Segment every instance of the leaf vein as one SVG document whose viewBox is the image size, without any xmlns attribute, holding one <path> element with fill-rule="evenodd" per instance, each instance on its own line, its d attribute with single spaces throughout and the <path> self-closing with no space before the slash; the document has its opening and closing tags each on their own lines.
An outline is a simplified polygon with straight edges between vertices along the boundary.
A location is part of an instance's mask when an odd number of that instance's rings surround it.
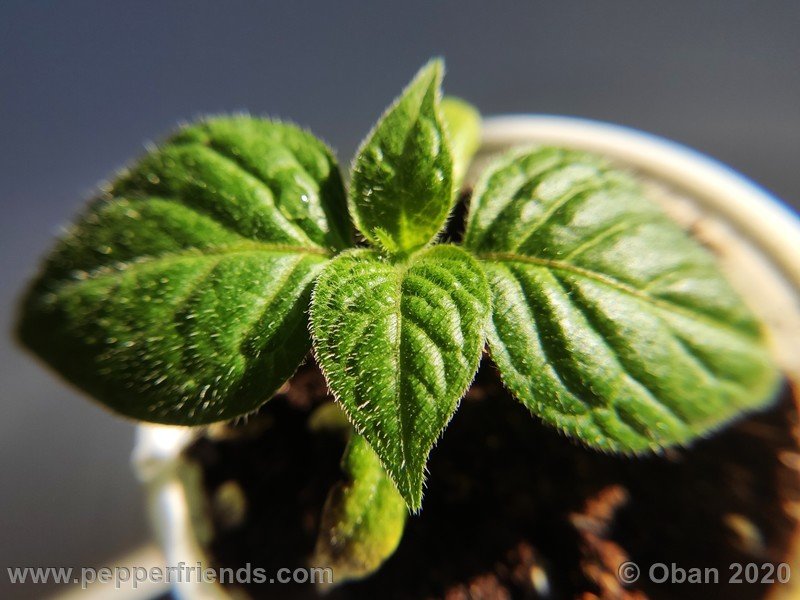
<svg viewBox="0 0 800 600">
<path fill-rule="evenodd" d="M 513 262 L 537 265 L 556 271 L 560 271 L 591 280 L 645 301 L 659 309 L 698 321 L 703 321 L 717 327 L 726 329 L 740 335 L 752 337 L 750 333 L 735 327 L 720 318 L 716 318 L 707 313 L 701 313 L 693 311 L 679 304 L 661 298 L 655 297 L 614 277 L 555 259 L 550 259 L 507 252 L 485 252 L 478 255 L 481 259 L 500 263 Z"/>
<path fill-rule="evenodd" d="M 634 374 L 634 370 L 639 371 L 630 360 L 626 358 L 624 353 L 620 351 L 613 341 L 616 337 L 613 333 L 608 331 L 597 316 L 597 308 L 590 305 L 580 293 L 574 290 L 572 294 L 568 293 L 558 275 L 553 275 L 556 283 L 564 293 L 568 295 L 573 306 L 585 317 L 587 326 L 591 328 L 613 355 L 623 373 L 643 390 L 648 401 L 660 407 L 678 421 L 688 426 L 689 424 L 685 417 L 677 412 L 675 408 L 668 404 L 655 393 L 643 380 L 639 374 Z"/>
</svg>

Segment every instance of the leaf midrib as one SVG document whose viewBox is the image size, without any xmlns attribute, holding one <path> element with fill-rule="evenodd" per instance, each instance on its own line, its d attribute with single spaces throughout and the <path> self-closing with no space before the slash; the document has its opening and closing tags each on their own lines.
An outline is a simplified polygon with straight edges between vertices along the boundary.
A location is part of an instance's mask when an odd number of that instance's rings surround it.
<svg viewBox="0 0 800 600">
<path fill-rule="evenodd" d="M 401 453 L 401 464 L 404 470 L 408 468 L 406 457 L 407 444 L 405 419 L 402 398 L 402 367 L 401 352 L 402 346 L 403 312 L 402 314 L 403 286 L 404 280 L 410 268 L 410 263 L 406 263 L 395 267 L 397 279 L 397 289 L 395 307 L 397 316 L 396 325 L 396 337 L 394 345 L 394 360 L 396 365 L 395 394 L 395 404 L 397 408 L 399 432 L 401 441 L 400 447 Z M 410 485 L 410 481 L 406 477 L 406 483 Z"/>
<path fill-rule="evenodd" d="M 727 322 L 704 313 L 692 311 L 685 307 L 651 295 L 642 290 L 609 275 L 581 267 L 562 261 L 527 255 L 523 255 L 507 252 L 487 252 L 475 254 L 482 260 L 490 262 L 515 262 L 535 265 L 554 270 L 567 272 L 596 282 L 639 299 L 657 308 L 682 317 L 697 321 L 702 321 L 716 328 L 723 328 L 737 335 L 755 339 L 755 337 L 747 332 L 733 326 Z"/>
<path fill-rule="evenodd" d="M 95 282 L 124 275 L 136 269 L 163 263 L 166 267 L 177 261 L 189 258 L 203 259 L 216 257 L 223 258 L 231 256 L 251 254 L 298 254 L 315 255 L 325 258 L 332 256 L 330 251 L 317 247 L 307 247 L 266 243 L 255 241 L 248 241 L 211 247 L 207 249 L 193 247 L 180 251 L 168 252 L 156 255 L 144 255 L 128 261 L 123 261 L 100 266 L 93 270 L 87 272 L 88 276 L 83 279 L 62 279 L 57 289 L 62 290 L 90 282 Z"/>
</svg>

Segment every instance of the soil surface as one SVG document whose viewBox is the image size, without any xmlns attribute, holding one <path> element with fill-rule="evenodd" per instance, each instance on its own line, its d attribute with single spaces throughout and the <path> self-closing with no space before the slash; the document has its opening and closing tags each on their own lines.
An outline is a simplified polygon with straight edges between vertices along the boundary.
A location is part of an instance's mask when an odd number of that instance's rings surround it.
<svg viewBox="0 0 800 600">
<path fill-rule="evenodd" d="M 760 578 L 768 574 L 762 563 L 783 563 L 793 541 L 800 498 L 800 457 L 795 436 L 797 410 L 788 387 L 770 409 L 742 420 L 689 448 L 638 458 L 605 455 L 579 446 L 542 424 L 502 389 L 492 364 L 486 359 L 474 384 L 429 461 L 429 481 L 420 515 L 410 517 L 400 547 L 377 573 L 363 581 L 344 584 L 325 594 L 326 599 L 442 598 L 455 599 L 549 598 L 556 599 L 763 599 L 769 587 L 762 583 L 728 584 L 731 563 L 757 563 Z M 303 366 L 283 392 L 245 423 L 212 430 L 188 451 L 201 463 L 216 530 L 210 550 L 218 566 L 240 568 L 247 563 L 275 574 L 281 567 L 304 567 L 314 546 L 320 511 L 329 487 L 341 476 L 338 466 L 344 443 L 337 434 L 311 434 L 306 422 L 314 406 L 331 400 L 319 370 L 313 365 Z M 717 570 L 720 584 L 651 584 L 647 574 L 653 563 Z M 255 598 L 319 598 L 313 585 L 261 584 L 245 588 Z M 627 560 L 639 564 L 642 575 L 637 582 L 623 587 L 617 575 L 618 566 Z"/>
</svg>

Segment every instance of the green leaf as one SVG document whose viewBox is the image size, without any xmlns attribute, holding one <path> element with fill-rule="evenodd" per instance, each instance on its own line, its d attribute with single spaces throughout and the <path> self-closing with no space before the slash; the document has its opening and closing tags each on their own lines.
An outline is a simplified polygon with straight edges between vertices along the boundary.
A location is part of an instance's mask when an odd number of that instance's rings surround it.
<svg viewBox="0 0 800 600">
<path fill-rule="evenodd" d="M 451 96 L 447 96 L 442 100 L 441 107 L 443 117 L 447 130 L 453 157 L 453 177 L 456 187 L 460 186 L 472 158 L 480 145 L 481 137 L 481 120 L 479 112 L 470 104 L 463 100 Z"/>
<path fill-rule="evenodd" d="M 484 327 L 489 311 L 489 289 L 478 263 L 460 248 L 442 245 L 423 250 L 403 263 L 393 263 L 382 259 L 377 252 L 363 249 L 344 253 L 329 263 L 317 281 L 312 301 L 311 320 L 316 354 L 330 386 L 355 428 L 371 444 L 411 509 L 416 510 L 421 504 L 425 464 L 432 446 L 449 421 L 476 371 L 484 344 Z"/>
<path fill-rule="evenodd" d="M 56 246 L 26 298 L 19 331 L 21 339 L 67 379 L 117 412 L 142 420 L 178 424 L 199 424 L 227 419 L 256 409 L 292 374 L 310 348 L 306 314 L 312 282 L 332 249 L 342 247 L 350 237 L 344 215 L 345 195 L 335 161 L 325 146 L 308 134 L 290 125 L 243 117 L 212 119 L 184 129 L 161 147 L 153 150 L 97 199 Z"/>
<path fill-rule="evenodd" d="M 515 151 L 491 167 L 476 187 L 464 243 L 482 259 L 493 293 L 493 315 L 488 331 L 490 350 L 507 386 L 529 409 L 549 423 L 595 447 L 609 450 L 638 451 L 686 442 L 717 427 L 744 410 L 762 405 L 772 397 L 777 376 L 764 345 L 758 323 L 720 274 L 714 258 L 651 203 L 632 179 L 590 155 L 552 148 Z"/>
<path fill-rule="evenodd" d="M 336 584 L 365 577 L 378 569 L 382 563 L 394 553 L 402 537 L 407 513 L 405 502 L 384 470 L 377 456 L 363 437 L 353 433 L 342 460 L 342 468 L 347 480 L 337 483 L 330 491 L 323 510 L 315 552 L 311 564 L 332 569 L 336 575 Z"/>
<path fill-rule="evenodd" d="M 409 253 L 429 243 L 442 228 L 453 203 L 453 180 L 451 151 L 445 134 L 439 106 L 443 67 L 441 61 L 435 59 L 423 68 L 395 102 L 391 105 L 364 142 L 354 162 L 349 198 L 350 212 L 358 228 L 367 240 L 392 253 Z"/>
</svg>

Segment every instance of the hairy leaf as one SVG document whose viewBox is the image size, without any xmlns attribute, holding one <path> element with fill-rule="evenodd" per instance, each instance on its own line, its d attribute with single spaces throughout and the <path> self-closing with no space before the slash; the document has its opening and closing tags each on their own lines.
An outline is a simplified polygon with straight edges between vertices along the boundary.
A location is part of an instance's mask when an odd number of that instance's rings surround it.
<svg viewBox="0 0 800 600">
<path fill-rule="evenodd" d="M 743 410 L 763 405 L 771 396 L 777 379 L 755 319 L 721 276 L 712 256 L 684 233 L 645 197 L 632 179 L 612 169 L 601 160 L 582 153 L 549 148 L 515 151 L 491 167 L 476 187 L 464 243 L 482 259 L 493 293 L 493 315 L 488 331 L 490 350 L 507 386 L 532 412 L 591 446 L 610 450 L 637 451 L 687 442 L 727 421 Z"/>
<path fill-rule="evenodd" d="M 481 136 L 481 120 L 479 112 L 471 105 L 465 101 L 451 96 L 446 96 L 441 103 L 442 114 L 447 130 L 453 157 L 453 177 L 456 187 L 460 185 L 472 159 L 480 144 Z"/>
<path fill-rule="evenodd" d="M 319 532 L 312 564 L 333 569 L 336 575 L 336 583 L 362 578 L 377 570 L 384 561 L 394 553 L 402 536 L 407 513 L 405 502 L 384 470 L 377 456 L 363 437 L 353 433 L 342 460 L 342 466 L 346 479 L 333 487 L 328 496 L 322 514 Z"/>
<path fill-rule="evenodd" d="M 435 60 L 426 65 L 382 117 L 363 144 L 354 163 L 349 198 L 350 212 L 358 228 L 368 241 L 393 253 L 408 253 L 429 243 L 442 228 L 452 205 L 453 197 L 452 157 L 440 113 L 440 86 L 443 68 L 441 61 Z"/>
<path fill-rule="evenodd" d="M 184 129 L 161 147 L 153 150 L 96 200 L 54 248 L 26 299 L 20 329 L 21 339 L 65 377 L 117 412 L 142 420 L 178 424 L 197 424 L 227 419 L 253 410 L 270 396 L 293 372 L 310 348 L 306 315 L 312 281 L 332 249 L 341 248 L 350 237 L 343 209 L 346 200 L 337 167 L 327 147 L 294 126 L 258 119 L 236 117 L 212 119 Z"/>
<path fill-rule="evenodd" d="M 484 275 L 475 260 L 455 246 L 434 246 L 410 257 L 409 262 L 395 263 L 384 260 L 373 250 L 355 250 L 342 254 L 327 265 L 317 282 L 312 302 L 311 317 L 316 354 L 331 388 L 359 433 L 364 436 L 376 452 L 409 506 L 415 510 L 420 507 L 426 459 L 434 443 L 449 421 L 476 371 L 484 343 L 484 328 L 489 310 L 489 291 Z"/>
</svg>

